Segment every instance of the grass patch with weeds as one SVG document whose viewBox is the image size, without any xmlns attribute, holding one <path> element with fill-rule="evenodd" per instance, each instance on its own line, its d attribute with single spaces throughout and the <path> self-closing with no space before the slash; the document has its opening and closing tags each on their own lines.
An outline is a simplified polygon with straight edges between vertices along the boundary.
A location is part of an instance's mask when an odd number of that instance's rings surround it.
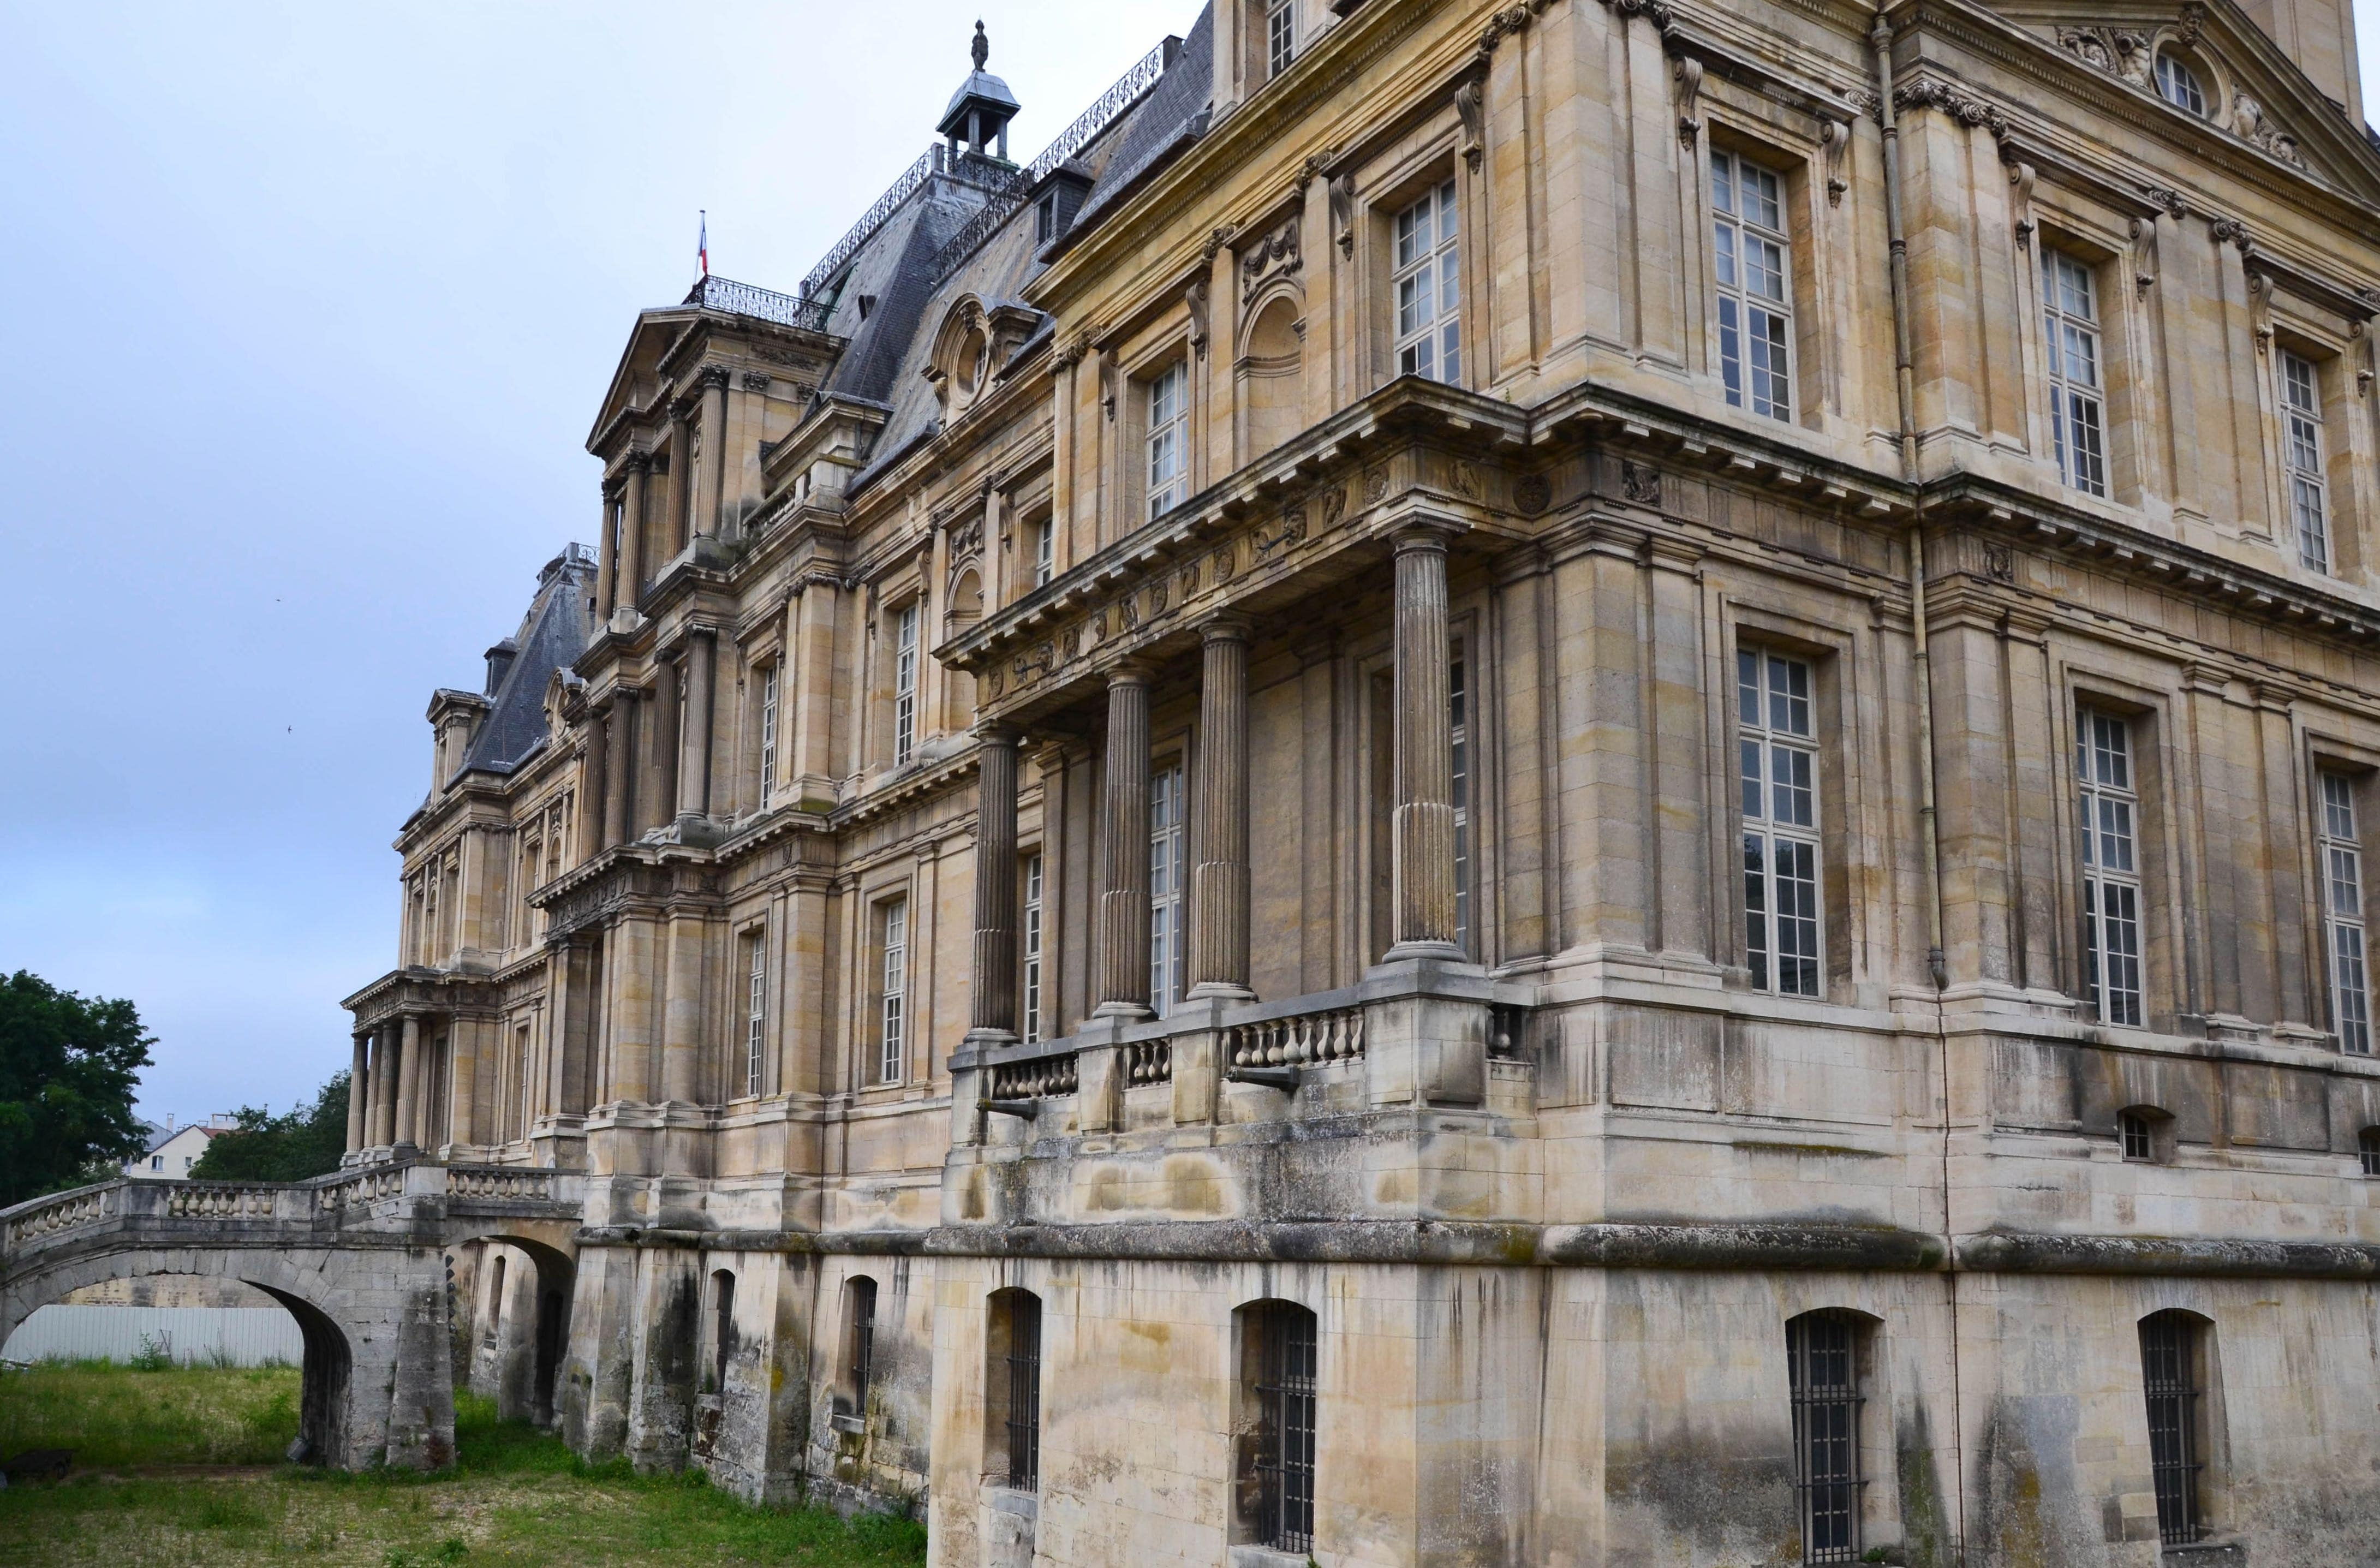
<svg viewBox="0 0 2380 1568">
<path fill-rule="evenodd" d="M 557 1562 L 625 1568 L 691 1562 L 857 1568 L 923 1562 L 926 1532 L 917 1521 L 882 1514 L 846 1522 L 824 1508 L 756 1509 L 710 1487 L 700 1474 L 638 1477 L 624 1462 L 588 1465 L 556 1439 L 519 1422 L 498 1421 L 490 1401 L 458 1399 L 456 1467 L 433 1477 L 390 1471 L 351 1475 L 278 1465 L 239 1473 L 161 1476 L 91 1473 L 153 1465 L 268 1464 L 295 1435 L 298 1373 L 74 1367 L 0 1377 L 0 1449 L 74 1447 L 79 1474 L 64 1484 L 0 1490 L 0 1563 L 63 1567 L 152 1562 L 201 1568 L 261 1562 L 303 1562 L 329 1568 L 408 1568 Z M 156 1421 L 161 1405 L 179 1416 Z"/>
</svg>

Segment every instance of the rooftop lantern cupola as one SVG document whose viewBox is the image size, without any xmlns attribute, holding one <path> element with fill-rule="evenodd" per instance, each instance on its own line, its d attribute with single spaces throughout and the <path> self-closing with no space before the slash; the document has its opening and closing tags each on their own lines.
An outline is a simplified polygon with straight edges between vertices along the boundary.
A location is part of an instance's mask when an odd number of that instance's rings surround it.
<svg viewBox="0 0 2380 1568">
<path fill-rule="evenodd" d="M 993 154 L 1005 163 L 1008 157 L 1007 125 L 1021 106 L 1004 81 L 984 70 L 990 50 L 984 24 L 978 19 L 971 48 L 973 71 L 953 97 L 937 132 L 949 139 L 951 152 L 955 157 L 963 142 L 970 152 L 984 156 L 989 141 L 997 149 Z"/>
</svg>

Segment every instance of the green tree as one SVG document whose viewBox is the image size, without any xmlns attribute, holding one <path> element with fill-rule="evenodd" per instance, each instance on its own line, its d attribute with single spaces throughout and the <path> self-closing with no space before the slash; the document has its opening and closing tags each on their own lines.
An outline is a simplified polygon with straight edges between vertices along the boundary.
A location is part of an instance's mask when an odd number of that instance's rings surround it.
<svg viewBox="0 0 2380 1568">
<path fill-rule="evenodd" d="M 266 1108 L 244 1107 L 235 1113 L 237 1130 L 217 1134 L 189 1173 L 190 1179 L 293 1182 L 336 1170 L 346 1150 L 349 1075 L 342 1070 L 324 1085 L 310 1106 L 300 1104 L 276 1118 Z"/>
<path fill-rule="evenodd" d="M 148 1036 L 130 1000 L 83 999 L 21 969 L 0 983 L 0 1207 L 118 1173 L 114 1165 L 140 1152 L 145 1133 L 132 1108 L 140 1069 L 151 1064 Z"/>
</svg>

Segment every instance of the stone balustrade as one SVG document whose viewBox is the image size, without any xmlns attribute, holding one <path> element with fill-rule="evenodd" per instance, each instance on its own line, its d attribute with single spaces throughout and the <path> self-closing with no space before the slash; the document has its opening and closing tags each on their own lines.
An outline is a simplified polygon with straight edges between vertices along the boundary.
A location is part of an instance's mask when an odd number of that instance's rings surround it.
<svg viewBox="0 0 2380 1568">
<path fill-rule="evenodd" d="M 1358 1005 L 1341 1005 L 1227 1026 L 1222 1034 L 1223 1057 L 1229 1067 L 1305 1067 L 1356 1060 L 1365 1054 L 1364 1010 Z"/>
</svg>

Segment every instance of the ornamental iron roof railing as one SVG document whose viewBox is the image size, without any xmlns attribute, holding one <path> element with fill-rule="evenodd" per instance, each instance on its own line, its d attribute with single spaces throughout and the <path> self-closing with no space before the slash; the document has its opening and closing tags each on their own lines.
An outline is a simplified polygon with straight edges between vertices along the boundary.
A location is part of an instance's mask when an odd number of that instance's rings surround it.
<svg viewBox="0 0 2380 1568">
<path fill-rule="evenodd" d="M 1033 188 L 1123 116 L 1157 84 L 1182 46 L 1179 37 L 1168 37 L 1126 72 L 1031 163 L 1002 178 L 990 200 L 949 240 L 936 257 L 933 274 L 937 284 L 944 280 L 1014 214 Z"/>
<path fill-rule="evenodd" d="M 868 239 L 871 239 L 940 164 L 940 144 L 928 149 L 906 169 L 801 282 L 800 292 L 804 301 L 817 298 Z"/>
<path fill-rule="evenodd" d="M 683 303 L 755 318 L 791 327 L 824 333 L 831 301 L 800 298 L 707 273 L 694 286 Z"/>
</svg>

